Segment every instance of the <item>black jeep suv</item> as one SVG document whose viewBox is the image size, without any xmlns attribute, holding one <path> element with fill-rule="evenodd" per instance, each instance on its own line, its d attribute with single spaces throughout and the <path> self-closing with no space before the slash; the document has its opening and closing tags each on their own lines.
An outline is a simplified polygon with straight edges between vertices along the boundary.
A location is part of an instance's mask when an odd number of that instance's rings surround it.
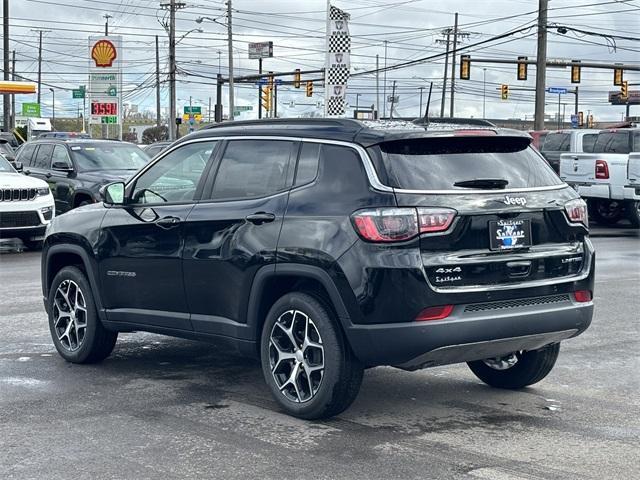
<svg viewBox="0 0 640 480">
<path fill-rule="evenodd" d="M 116 180 L 126 180 L 147 163 L 150 157 L 135 145 L 125 142 L 102 140 L 78 139 L 64 140 L 52 138 L 46 138 L 41 140 L 31 141 L 23 145 L 17 154 L 16 161 L 23 164 L 23 173 L 47 181 L 54 196 L 57 215 L 82 205 L 99 201 L 99 188 Z"/>
<path fill-rule="evenodd" d="M 85 206 L 55 219 L 47 234 L 42 259 L 42 284 L 51 333 L 57 350 L 68 361 L 78 363 L 98 362 L 113 350 L 118 332 L 143 330 L 226 345 L 260 358 L 265 380 L 277 401 L 290 414 L 304 418 L 328 417 L 345 410 L 357 395 L 365 368 L 386 364 L 410 370 L 464 361 L 487 385 L 516 389 L 538 382 L 551 371 L 559 352 L 559 342 L 582 333 L 590 324 L 593 310 L 594 250 L 588 236 L 586 207 L 575 191 L 562 182 L 531 146 L 529 135 L 509 130 L 439 126 L 435 131 L 407 123 L 364 123 L 354 120 L 318 119 L 237 122 L 203 130 L 181 139 L 125 183 L 112 183 L 103 189 L 104 202 Z"/>
</svg>

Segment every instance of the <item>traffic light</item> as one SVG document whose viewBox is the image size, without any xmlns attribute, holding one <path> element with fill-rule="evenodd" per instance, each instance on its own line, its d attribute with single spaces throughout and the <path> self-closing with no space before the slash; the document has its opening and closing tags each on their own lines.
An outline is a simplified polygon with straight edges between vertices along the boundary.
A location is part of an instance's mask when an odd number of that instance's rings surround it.
<svg viewBox="0 0 640 480">
<path fill-rule="evenodd" d="M 578 114 L 578 125 L 579 127 L 583 127 L 584 125 L 584 113 L 581 111 L 579 111 Z"/>
<path fill-rule="evenodd" d="M 623 69 L 621 68 L 615 68 L 614 71 L 614 80 L 613 82 L 614 86 L 621 86 L 623 81 Z"/>
<path fill-rule="evenodd" d="M 461 55 L 460 62 L 460 79 L 465 80 L 469 80 L 470 78 L 470 68 L 471 66 L 470 55 Z"/>
<path fill-rule="evenodd" d="M 261 100 L 262 106 L 265 110 L 266 111 L 270 111 L 271 107 L 271 101 L 272 89 L 270 86 L 266 86 L 261 88 Z"/>
<path fill-rule="evenodd" d="M 525 56 L 519 56 L 518 58 L 517 69 L 517 80 L 527 80 L 527 69 L 528 65 L 526 62 L 529 58 Z"/>
<path fill-rule="evenodd" d="M 628 81 L 626 80 L 622 82 L 620 86 L 620 97 L 623 99 L 627 99 L 628 97 Z"/>
<path fill-rule="evenodd" d="M 307 81 L 306 84 L 306 96 L 308 97 L 312 97 L 313 93 L 313 82 L 311 81 Z"/>
<path fill-rule="evenodd" d="M 581 79 L 581 66 L 579 65 L 580 61 L 578 60 L 572 60 L 571 73 L 571 83 L 580 83 Z"/>
<path fill-rule="evenodd" d="M 509 95 L 509 85 L 503 84 L 501 86 L 501 99 L 503 100 L 507 100 Z"/>
<path fill-rule="evenodd" d="M 293 88 L 300 88 L 301 78 L 301 70 L 299 69 L 295 69 L 293 86 L 295 87 Z"/>
</svg>

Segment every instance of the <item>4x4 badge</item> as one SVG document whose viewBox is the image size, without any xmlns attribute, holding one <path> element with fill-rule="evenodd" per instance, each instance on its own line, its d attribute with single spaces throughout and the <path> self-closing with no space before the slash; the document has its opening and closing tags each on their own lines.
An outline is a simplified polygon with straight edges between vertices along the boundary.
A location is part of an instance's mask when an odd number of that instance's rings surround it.
<svg viewBox="0 0 640 480">
<path fill-rule="evenodd" d="M 526 198 L 524 197 L 512 197 L 508 195 L 505 195 L 503 202 L 507 205 L 514 205 L 525 206 L 527 202 Z"/>
</svg>

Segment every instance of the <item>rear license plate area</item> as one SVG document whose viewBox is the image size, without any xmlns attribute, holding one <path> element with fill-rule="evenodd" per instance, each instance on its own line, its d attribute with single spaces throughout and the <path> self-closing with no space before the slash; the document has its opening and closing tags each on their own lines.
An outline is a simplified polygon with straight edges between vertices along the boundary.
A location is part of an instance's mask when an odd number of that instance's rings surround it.
<svg viewBox="0 0 640 480">
<path fill-rule="evenodd" d="M 490 250 L 501 251 L 507 251 L 525 248 L 532 246 L 531 231 L 531 219 L 512 219 L 508 220 L 489 221 Z"/>
</svg>

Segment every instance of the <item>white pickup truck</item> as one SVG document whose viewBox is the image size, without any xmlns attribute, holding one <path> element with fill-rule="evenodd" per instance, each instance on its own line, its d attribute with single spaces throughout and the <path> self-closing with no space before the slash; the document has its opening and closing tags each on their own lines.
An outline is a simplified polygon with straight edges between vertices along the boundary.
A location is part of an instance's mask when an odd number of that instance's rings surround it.
<svg viewBox="0 0 640 480">
<path fill-rule="evenodd" d="M 592 152 L 579 154 L 574 153 L 562 154 L 560 158 L 560 178 L 577 190 L 580 195 L 588 201 L 590 214 L 598 223 L 612 225 L 626 217 L 635 228 L 640 228 L 640 173 L 637 159 L 640 153 L 640 128 L 625 128 L 624 129 L 604 130 L 598 133 Z M 630 155 L 634 159 L 630 164 Z"/>
</svg>

